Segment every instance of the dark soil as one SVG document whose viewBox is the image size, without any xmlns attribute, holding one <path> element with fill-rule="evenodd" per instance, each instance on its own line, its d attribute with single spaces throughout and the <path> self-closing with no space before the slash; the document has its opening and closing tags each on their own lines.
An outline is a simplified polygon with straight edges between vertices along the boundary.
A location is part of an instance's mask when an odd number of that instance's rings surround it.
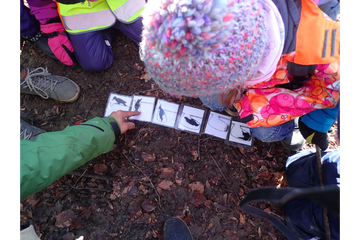
<svg viewBox="0 0 360 240">
<path fill-rule="evenodd" d="M 239 203 L 250 189 L 266 186 L 287 186 L 284 178 L 285 162 L 290 153 L 279 143 L 265 143 L 255 140 L 253 151 L 227 145 L 222 141 L 207 135 L 200 136 L 144 122 L 136 122 L 136 128 L 127 132 L 115 141 L 115 150 L 106 154 L 99 156 L 76 170 L 64 176 L 48 187 L 22 201 L 20 205 L 20 224 L 33 224 L 41 240 L 54 239 L 72 240 L 83 236 L 85 240 L 96 239 L 162 239 L 164 222 L 169 218 L 175 216 L 181 217 L 188 225 L 194 239 L 287 239 L 276 228 L 267 221 L 247 214 L 240 210 Z M 81 95 L 75 103 L 63 104 L 50 99 L 45 100 L 38 96 L 21 94 L 21 118 L 26 121 L 49 132 L 62 130 L 80 120 L 104 115 L 107 99 L 111 92 L 127 95 L 139 94 L 152 96 L 174 102 L 207 108 L 196 98 L 174 98 L 161 91 L 152 80 L 143 79 L 146 72 L 135 45 L 121 33 L 117 33 L 112 43 L 115 60 L 109 69 L 96 73 L 84 71 L 79 64 L 69 67 L 56 60 L 50 58 L 39 49 L 29 44 L 25 44 L 20 58 L 22 64 L 30 68 L 47 67 L 51 74 L 69 77 L 81 87 Z M 285 221 L 281 205 L 264 202 L 255 205 Z M 336 141 L 331 137 L 330 148 L 338 148 Z"/>
</svg>

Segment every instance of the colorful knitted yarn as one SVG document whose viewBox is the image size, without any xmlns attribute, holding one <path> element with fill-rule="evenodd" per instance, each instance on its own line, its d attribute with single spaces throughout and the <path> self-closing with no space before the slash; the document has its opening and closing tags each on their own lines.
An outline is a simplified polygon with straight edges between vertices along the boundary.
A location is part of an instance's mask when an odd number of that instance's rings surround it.
<svg viewBox="0 0 360 240">
<path fill-rule="evenodd" d="M 247 79 L 251 79 L 256 72 L 257 66 L 260 62 L 266 45 L 266 24 L 264 18 L 264 11 L 261 4 L 261 0 L 149 0 L 143 13 L 143 24 L 144 28 L 140 45 L 140 56 L 152 78 L 165 91 L 174 95 L 182 95 L 195 97 L 220 93 L 242 85 Z"/>
</svg>

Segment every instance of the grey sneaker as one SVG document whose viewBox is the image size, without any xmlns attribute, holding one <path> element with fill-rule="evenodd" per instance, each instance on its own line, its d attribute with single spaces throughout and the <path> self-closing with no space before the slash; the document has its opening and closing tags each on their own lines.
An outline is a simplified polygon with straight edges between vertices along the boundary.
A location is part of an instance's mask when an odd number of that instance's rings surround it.
<svg viewBox="0 0 360 240">
<path fill-rule="evenodd" d="M 46 69 L 40 67 L 35 69 L 27 68 L 21 65 L 20 74 L 20 88 L 21 92 L 29 94 L 38 95 L 45 99 L 51 98 L 58 101 L 70 103 L 76 101 L 80 94 L 80 89 L 78 85 L 74 82 L 68 78 L 61 76 L 53 75 L 49 73 Z"/>
<path fill-rule="evenodd" d="M 45 132 L 45 131 L 41 129 L 29 124 L 23 120 L 21 118 L 20 120 L 20 140 L 35 140 L 38 135 Z"/>
</svg>

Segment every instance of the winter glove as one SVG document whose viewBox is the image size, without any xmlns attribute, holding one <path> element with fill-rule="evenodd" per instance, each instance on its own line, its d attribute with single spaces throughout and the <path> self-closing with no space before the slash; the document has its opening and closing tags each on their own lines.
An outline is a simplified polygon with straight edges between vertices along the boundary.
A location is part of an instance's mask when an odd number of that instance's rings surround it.
<svg viewBox="0 0 360 240">
<path fill-rule="evenodd" d="M 63 23 L 48 23 L 50 24 L 40 25 L 41 31 L 48 35 L 48 43 L 50 48 L 56 57 L 63 63 L 70 66 L 74 64 L 75 60 L 74 53 L 74 49 L 70 41 L 67 36 L 64 28 L 62 24 Z"/>
<path fill-rule="evenodd" d="M 307 142 L 311 144 L 315 144 L 321 148 L 321 150 L 325 151 L 328 147 L 328 135 L 327 133 L 319 132 L 315 130 L 310 128 L 304 123 L 299 118 L 299 129 L 303 137 L 305 138 Z"/>
</svg>

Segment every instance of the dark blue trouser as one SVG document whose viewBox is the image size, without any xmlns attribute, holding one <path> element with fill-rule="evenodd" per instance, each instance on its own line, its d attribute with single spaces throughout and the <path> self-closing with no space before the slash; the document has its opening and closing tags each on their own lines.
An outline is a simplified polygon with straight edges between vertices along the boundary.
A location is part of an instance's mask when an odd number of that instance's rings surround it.
<svg viewBox="0 0 360 240">
<path fill-rule="evenodd" d="M 114 59 L 113 54 L 111 47 L 111 43 L 114 31 L 114 29 L 118 29 L 122 32 L 137 44 L 141 41 L 142 23 L 142 17 L 133 23 L 129 24 L 125 24 L 118 21 L 111 28 L 99 31 L 83 33 L 81 34 L 69 34 L 70 40 L 74 48 L 76 58 L 79 63 L 86 71 L 90 71 L 95 72 L 104 70 L 108 68 L 112 63 Z"/>
</svg>

